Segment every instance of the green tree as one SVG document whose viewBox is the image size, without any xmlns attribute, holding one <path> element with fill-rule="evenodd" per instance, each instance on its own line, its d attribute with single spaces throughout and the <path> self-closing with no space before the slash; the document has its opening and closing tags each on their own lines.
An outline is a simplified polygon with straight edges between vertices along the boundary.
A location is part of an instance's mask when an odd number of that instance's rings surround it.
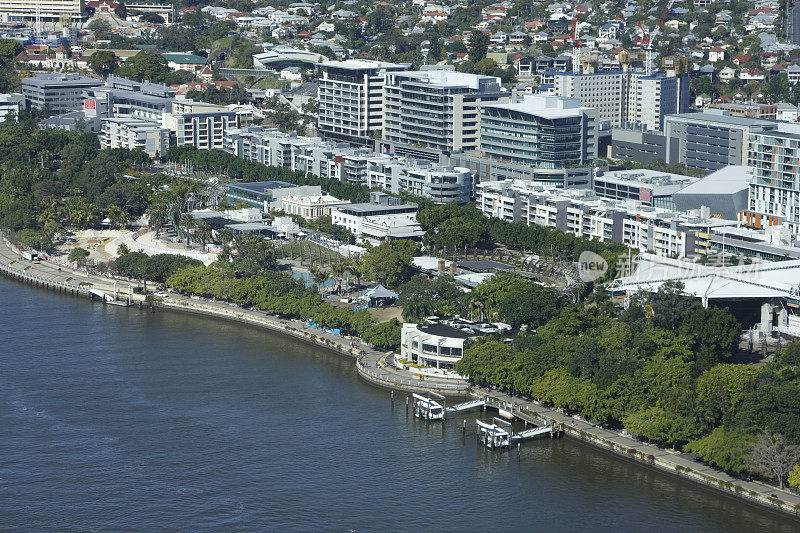
<svg viewBox="0 0 800 533">
<path fill-rule="evenodd" d="M 406 240 L 394 240 L 396 241 L 385 242 L 380 245 L 369 250 L 363 260 L 364 274 L 367 278 L 384 283 L 391 287 L 396 287 L 411 278 L 412 273 L 411 260 L 416 251 L 416 246 L 413 242 Z"/>
<path fill-rule="evenodd" d="M 127 8 L 125 4 L 122 0 L 119 0 L 118 5 L 115 12 L 116 12 L 117 16 L 123 19 L 125 19 L 128 15 Z"/>
<path fill-rule="evenodd" d="M 81 247 L 75 247 L 69 252 L 68 257 L 68 261 L 76 263 L 81 264 L 85 263 L 89 256 L 89 251 Z"/>
<path fill-rule="evenodd" d="M 788 473 L 787 480 L 789 486 L 796 489 L 800 489 L 800 465 L 795 464 L 790 472 Z"/>
<path fill-rule="evenodd" d="M 731 422 L 739 405 L 743 402 L 759 373 L 758 369 L 752 365 L 728 364 L 719 364 L 702 373 L 697 380 L 697 398 L 700 408 L 717 424 L 725 422 Z"/>
<path fill-rule="evenodd" d="M 16 56 L 24 50 L 24 48 L 20 42 L 14 39 L 0 39 L 0 63 L 4 64 L 13 61 Z"/>
<path fill-rule="evenodd" d="M 119 76 L 138 81 L 142 81 L 146 80 L 158 83 L 163 83 L 171 73 L 171 71 L 167 64 L 167 60 L 160 54 L 153 52 L 142 51 L 127 60 L 115 73 Z"/>
<path fill-rule="evenodd" d="M 104 77 L 106 77 L 117 69 L 119 64 L 119 59 L 114 52 L 107 50 L 102 50 L 93 53 L 88 60 L 89 67 L 96 73 Z"/>
<path fill-rule="evenodd" d="M 708 435 L 690 442 L 684 446 L 684 450 L 694 454 L 707 463 L 714 465 L 730 473 L 738 475 L 745 469 L 749 453 L 756 441 L 756 437 L 742 432 L 726 430 L 722 427 L 717 427 Z"/>
<path fill-rule="evenodd" d="M 387 349 L 396 349 L 400 347 L 401 325 L 398 320 L 394 318 L 388 321 L 372 325 L 367 328 L 362 337 L 364 342 Z"/>
<path fill-rule="evenodd" d="M 477 63 L 486 57 L 488 51 L 489 41 L 489 36 L 481 30 L 473 30 L 470 35 L 469 44 L 469 58 L 473 63 Z"/>
</svg>

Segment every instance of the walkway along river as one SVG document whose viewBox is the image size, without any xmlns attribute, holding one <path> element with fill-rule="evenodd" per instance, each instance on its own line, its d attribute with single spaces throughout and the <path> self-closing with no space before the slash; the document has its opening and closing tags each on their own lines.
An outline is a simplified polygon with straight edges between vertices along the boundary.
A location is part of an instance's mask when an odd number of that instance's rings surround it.
<svg viewBox="0 0 800 533">
<path fill-rule="evenodd" d="M 730 492 L 734 495 L 751 500 L 756 499 L 768 505 L 782 505 L 787 512 L 794 512 L 797 498 L 792 494 L 780 492 L 781 500 L 771 497 L 770 493 L 777 492 L 774 488 L 764 485 L 734 480 L 686 457 L 645 445 L 627 437 L 621 436 L 534 404 L 525 404 L 519 399 L 520 405 L 541 417 L 561 424 L 568 434 L 632 459 L 641 461 L 650 466 L 663 469 Z M 361 349 L 355 349 L 340 340 L 333 341 L 318 333 L 311 334 L 303 330 L 300 324 L 291 325 L 283 324 L 274 317 L 263 323 L 269 316 L 248 318 L 249 312 L 222 302 L 208 302 L 186 298 L 173 303 L 170 307 L 216 316 L 222 316 L 253 325 L 267 325 L 271 328 L 291 333 L 326 348 L 344 352 L 353 357 L 358 357 Z M 67 278 L 75 277 L 74 273 L 58 272 L 57 268 L 46 265 L 36 265 L 37 272 L 29 275 L 48 280 L 45 286 L 51 287 Z M 18 263 L 19 256 L 0 243 L 0 265 L 16 269 L 32 266 Z M 371 361 L 381 355 L 377 352 L 366 351 L 367 361 L 363 368 L 372 368 Z M 504 401 L 509 400 L 490 391 L 476 390 L 472 392 L 481 396 L 495 396 Z M 386 383 L 393 389 L 399 390 L 405 386 L 418 384 Z M 114 283 L 111 281 L 92 278 L 92 283 Z M 286 398 L 287 405 L 295 405 L 290 398 Z"/>
</svg>

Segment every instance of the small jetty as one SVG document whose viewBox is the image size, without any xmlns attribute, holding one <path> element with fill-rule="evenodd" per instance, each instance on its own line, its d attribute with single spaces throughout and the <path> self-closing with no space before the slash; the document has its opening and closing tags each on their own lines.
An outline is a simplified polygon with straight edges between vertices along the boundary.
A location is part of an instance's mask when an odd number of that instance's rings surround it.
<svg viewBox="0 0 800 533">
<path fill-rule="evenodd" d="M 521 409 L 515 403 L 500 401 L 489 397 L 477 398 L 447 407 L 447 398 L 443 395 L 430 391 L 424 394 L 413 393 L 413 413 L 415 417 L 427 421 L 444 421 L 450 416 L 474 410 L 496 409 L 498 416 L 476 420 L 478 441 L 490 449 L 504 448 L 540 437 L 558 438 L 563 435 L 563 430 L 559 425 L 553 424 L 531 412 Z M 516 420 L 524 423 L 524 429 L 515 432 L 512 422 Z M 407 396 L 406 411 L 408 412 L 409 404 Z M 466 418 L 463 426 L 466 433 Z"/>
<path fill-rule="evenodd" d="M 414 416 L 421 419 L 431 421 L 440 420 L 444 420 L 447 416 L 484 408 L 487 402 L 483 399 L 472 400 L 453 405 L 449 407 L 446 406 L 446 396 L 430 391 L 424 395 L 416 393 L 412 395 L 414 399 Z"/>
<path fill-rule="evenodd" d="M 554 430 L 552 426 L 548 425 L 539 426 L 524 430 L 520 432 L 514 432 L 512 423 L 502 418 L 493 417 L 490 419 L 480 419 L 476 420 L 478 431 L 478 441 L 482 444 L 491 449 L 508 447 L 514 444 L 519 444 L 525 441 L 541 436 L 548 435 L 553 436 Z"/>
</svg>

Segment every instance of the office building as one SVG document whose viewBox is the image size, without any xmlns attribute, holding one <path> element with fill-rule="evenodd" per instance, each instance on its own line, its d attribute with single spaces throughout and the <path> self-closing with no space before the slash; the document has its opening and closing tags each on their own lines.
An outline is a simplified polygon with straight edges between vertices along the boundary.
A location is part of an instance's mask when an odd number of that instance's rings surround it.
<svg viewBox="0 0 800 533">
<path fill-rule="evenodd" d="M 501 90 L 500 78 L 442 70 L 426 70 L 409 72 L 387 72 L 384 93 L 382 138 L 387 141 L 430 148 L 445 152 L 478 150 L 479 142 L 479 106 L 494 102 L 509 94 Z"/>
<path fill-rule="evenodd" d="M 726 110 L 710 109 L 700 113 L 689 113 L 666 116 L 665 125 L 667 141 L 667 163 L 682 163 L 689 167 L 712 171 L 731 165 L 746 165 L 748 157 L 747 146 L 749 137 L 754 134 L 775 130 L 779 127 L 777 122 L 751 118 L 731 116 Z"/>
<path fill-rule="evenodd" d="M 347 60 L 345 61 L 329 61 L 319 65 L 318 112 L 318 129 L 322 137 L 327 140 L 342 141 L 357 145 L 371 145 L 375 136 L 383 127 L 383 87 L 387 72 L 407 70 L 408 65 L 362 60 Z"/>
<path fill-rule="evenodd" d="M 676 206 L 672 196 L 700 179 L 693 177 L 645 169 L 636 169 L 605 172 L 598 170 L 595 174 L 593 182 L 593 189 L 598 197 L 621 200 L 635 200 L 646 206 L 675 210 Z"/>
<path fill-rule="evenodd" d="M 668 161 L 666 136 L 664 133 L 649 131 L 644 127 L 629 127 L 613 128 L 611 134 L 611 158 L 637 162 L 643 164 L 649 164 L 657 160 Z M 674 153 L 670 159 L 677 160 L 677 144 L 672 144 Z"/>
<path fill-rule="evenodd" d="M 514 164 L 554 169 L 591 163 L 597 156 L 597 123 L 598 113 L 596 109 L 582 107 L 578 99 L 539 95 L 515 95 L 511 102 L 483 105 L 480 122 L 480 151 L 488 159 Z"/>
<path fill-rule="evenodd" d="M 15 121 L 18 120 L 21 110 L 25 108 L 25 98 L 23 94 L 17 93 L 11 93 L 9 94 L 4 94 L 0 95 L 0 123 L 8 120 L 13 116 Z"/>
<path fill-rule="evenodd" d="M 57 115 L 71 111 L 82 109 L 84 105 L 83 91 L 104 85 L 104 81 L 76 74 L 46 73 L 27 78 L 21 78 L 22 92 L 25 97 L 27 106 L 42 109 L 47 106 L 53 114 Z"/>
<path fill-rule="evenodd" d="M 84 112 L 88 118 L 98 117 L 105 118 L 112 117 L 137 119 L 160 123 L 164 113 L 170 113 L 177 93 L 175 89 L 163 85 L 146 82 L 139 82 L 114 76 L 109 76 L 104 85 L 90 89 L 85 91 Z"/>
<path fill-rule="evenodd" d="M 102 125 L 99 137 L 101 148 L 117 148 L 138 149 L 147 153 L 150 157 L 155 158 L 166 153 L 170 144 L 170 131 L 153 122 L 128 118 L 106 118 L 101 121 Z"/>
</svg>

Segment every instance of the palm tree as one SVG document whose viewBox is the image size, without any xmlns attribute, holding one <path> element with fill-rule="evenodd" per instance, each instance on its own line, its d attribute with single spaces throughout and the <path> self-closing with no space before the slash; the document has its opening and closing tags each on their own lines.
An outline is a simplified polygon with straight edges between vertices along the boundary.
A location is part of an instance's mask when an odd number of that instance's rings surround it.
<svg viewBox="0 0 800 533">
<path fill-rule="evenodd" d="M 210 225 L 204 221 L 200 221 L 196 223 L 196 227 L 195 234 L 196 238 L 200 240 L 204 248 L 207 241 L 211 239 L 212 235 L 212 229 Z"/>
<path fill-rule="evenodd" d="M 339 262 L 331 263 L 331 273 L 337 280 L 337 284 L 341 292 L 341 285 L 340 281 L 347 268 L 346 264 L 340 261 Z"/>
<path fill-rule="evenodd" d="M 147 213 L 149 217 L 149 223 L 150 227 L 155 229 L 156 235 L 156 240 L 159 236 L 160 230 L 167 220 L 167 212 L 165 206 L 152 206 Z"/>
<path fill-rule="evenodd" d="M 348 271 L 356 278 L 357 282 L 357 290 L 360 290 L 361 286 L 361 279 L 364 273 L 363 263 L 357 259 L 348 264 Z"/>
<path fill-rule="evenodd" d="M 230 244 L 233 239 L 233 231 L 229 228 L 223 228 L 217 231 L 217 239 L 220 244 L 225 245 Z"/>
<path fill-rule="evenodd" d="M 192 230 L 196 227 L 196 223 L 195 219 L 188 214 L 181 215 L 179 223 L 176 229 L 185 236 L 186 243 L 189 244 L 190 242 Z"/>
<path fill-rule="evenodd" d="M 330 279 L 330 274 L 321 267 L 311 267 L 310 272 L 320 292 L 324 292 L 324 286 L 326 282 Z"/>
<path fill-rule="evenodd" d="M 117 205 L 111 205 L 108 209 L 108 215 L 112 223 L 120 227 L 127 225 L 129 218 L 128 213 Z"/>
</svg>

